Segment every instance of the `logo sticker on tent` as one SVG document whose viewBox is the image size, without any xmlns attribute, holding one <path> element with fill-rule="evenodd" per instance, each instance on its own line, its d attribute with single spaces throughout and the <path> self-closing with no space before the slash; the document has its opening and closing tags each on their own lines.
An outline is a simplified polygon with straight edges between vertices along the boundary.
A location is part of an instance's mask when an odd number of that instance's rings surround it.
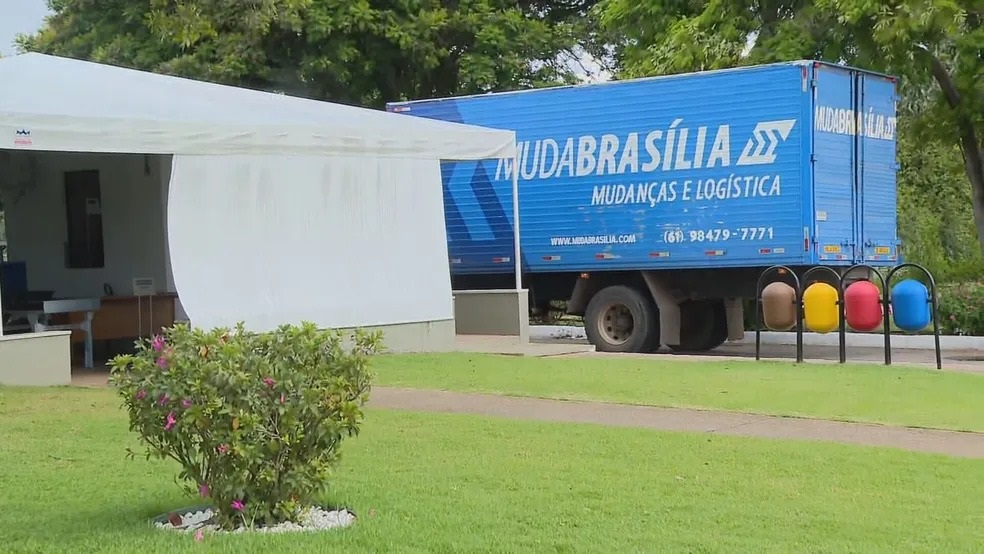
<svg viewBox="0 0 984 554">
<path fill-rule="evenodd" d="M 31 131 L 27 129 L 17 129 L 14 134 L 14 138 L 13 142 L 14 146 L 31 146 L 33 143 L 31 136 Z"/>
</svg>

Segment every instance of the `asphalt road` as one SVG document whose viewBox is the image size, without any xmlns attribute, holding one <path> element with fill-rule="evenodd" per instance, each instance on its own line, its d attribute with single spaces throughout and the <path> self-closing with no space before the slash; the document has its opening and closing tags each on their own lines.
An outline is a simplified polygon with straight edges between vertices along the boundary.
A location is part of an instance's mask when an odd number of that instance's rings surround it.
<svg viewBox="0 0 984 554">
<path fill-rule="evenodd" d="M 942 349 L 941 354 L 944 369 L 952 368 L 967 371 L 984 372 L 984 351 L 952 350 Z M 935 365 L 935 352 L 931 350 L 892 348 L 892 364 L 902 364 Z M 702 356 L 715 357 L 735 357 L 755 359 L 754 338 L 740 343 L 728 343 L 710 352 L 698 353 Z M 882 348 L 859 347 L 847 347 L 847 362 L 884 362 L 884 352 Z M 835 362 L 839 361 L 839 352 L 837 346 L 818 346 L 804 345 L 804 360 L 823 360 Z M 762 344 L 760 357 L 768 359 L 783 358 L 795 361 L 795 345 Z M 558 342 L 578 344 L 586 343 L 586 341 L 574 339 L 539 339 L 534 342 Z M 669 351 L 652 355 L 673 355 Z"/>
<path fill-rule="evenodd" d="M 935 364 L 935 350 L 893 348 L 891 352 L 892 362 L 902 364 Z M 944 367 L 948 362 L 958 362 L 962 364 L 980 364 L 984 370 L 984 352 L 974 351 L 950 351 L 943 349 L 941 354 Z M 884 360 L 884 348 L 847 347 L 847 361 L 880 362 Z M 711 352 L 705 353 L 710 356 L 734 356 L 755 358 L 755 348 L 753 343 L 726 344 Z M 835 361 L 839 361 L 839 349 L 835 346 L 816 346 L 804 345 L 804 359 L 813 359 Z M 784 358 L 795 359 L 795 345 L 782 345 L 764 344 L 761 348 L 761 357 L 766 358 Z"/>
</svg>

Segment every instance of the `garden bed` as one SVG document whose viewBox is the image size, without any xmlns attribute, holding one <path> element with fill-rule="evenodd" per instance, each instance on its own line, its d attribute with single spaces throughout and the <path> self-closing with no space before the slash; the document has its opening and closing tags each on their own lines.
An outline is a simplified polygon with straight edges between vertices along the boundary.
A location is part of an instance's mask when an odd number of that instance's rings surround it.
<svg viewBox="0 0 984 554">
<path fill-rule="evenodd" d="M 199 506 L 160 515 L 152 521 L 158 529 L 196 534 L 200 539 L 203 533 L 237 533 L 248 532 L 271 533 L 298 532 L 317 532 L 348 527 L 356 521 L 355 513 L 347 509 L 330 510 L 316 506 L 303 510 L 298 522 L 284 522 L 268 526 L 253 527 L 240 526 L 230 531 L 221 529 L 216 521 L 216 514 L 210 506 Z"/>
</svg>

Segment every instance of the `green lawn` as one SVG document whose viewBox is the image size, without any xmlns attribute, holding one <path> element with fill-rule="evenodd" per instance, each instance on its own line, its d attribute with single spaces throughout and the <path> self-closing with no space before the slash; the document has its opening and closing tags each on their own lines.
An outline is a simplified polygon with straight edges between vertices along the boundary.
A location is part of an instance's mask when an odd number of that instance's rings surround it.
<svg viewBox="0 0 984 554">
<path fill-rule="evenodd" d="M 537 358 L 472 354 L 381 356 L 376 365 L 377 383 L 381 385 L 478 392 L 549 398 L 595 400 L 658 406 L 702 408 L 951 429 L 984 431 L 984 375 L 979 375 L 870 364 L 851 365 L 721 361 L 693 362 L 660 355 L 646 358 L 602 357 Z"/>
<path fill-rule="evenodd" d="M 149 528 L 146 519 L 195 501 L 183 497 L 173 482 L 175 467 L 164 462 L 124 459 L 124 447 L 134 444 L 115 397 L 108 390 L 0 390 L 0 551 L 7 553 L 182 552 L 586 552 L 974 552 L 984 543 L 984 465 L 980 461 L 828 444 L 768 441 L 700 434 L 659 433 L 645 430 L 498 420 L 474 417 L 371 411 L 361 436 L 346 444 L 332 499 L 350 506 L 361 516 L 353 528 L 316 535 L 250 536 L 207 536 L 203 542 Z"/>
</svg>

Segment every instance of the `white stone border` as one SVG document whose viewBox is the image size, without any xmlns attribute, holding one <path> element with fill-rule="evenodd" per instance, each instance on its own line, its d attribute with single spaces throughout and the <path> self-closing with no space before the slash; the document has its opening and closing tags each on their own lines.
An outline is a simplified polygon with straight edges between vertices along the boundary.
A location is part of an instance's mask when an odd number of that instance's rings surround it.
<svg viewBox="0 0 984 554">
<path fill-rule="evenodd" d="M 530 338 L 540 340 L 587 340 L 582 326 L 530 325 Z M 984 350 L 984 337 L 974 336 L 940 336 L 941 349 L 954 350 Z M 893 348 L 928 350 L 934 349 L 934 337 L 930 335 L 904 335 L 894 334 L 891 341 Z M 849 347 L 862 347 L 881 348 L 884 344 L 884 335 L 876 333 L 847 333 L 846 342 Z M 839 342 L 838 334 L 834 332 L 827 334 L 804 333 L 804 346 L 837 346 Z M 762 344 L 781 345 L 795 345 L 796 332 L 761 332 Z M 732 344 L 754 344 L 755 338 L 754 332 L 746 332 L 744 339 Z"/>
<path fill-rule="evenodd" d="M 238 527 L 231 531 L 223 530 L 211 522 L 214 512 L 212 508 L 204 507 L 196 509 L 192 508 L 174 512 L 182 521 L 177 527 L 169 521 L 169 514 L 158 516 L 153 523 L 158 529 L 174 532 L 187 533 L 195 533 L 196 540 L 201 540 L 205 533 L 273 533 L 296 532 L 317 532 L 348 527 L 355 523 L 356 517 L 354 513 L 347 509 L 329 510 L 315 506 L 302 510 L 299 523 L 285 522 L 271 526 L 252 528 Z"/>
</svg>

